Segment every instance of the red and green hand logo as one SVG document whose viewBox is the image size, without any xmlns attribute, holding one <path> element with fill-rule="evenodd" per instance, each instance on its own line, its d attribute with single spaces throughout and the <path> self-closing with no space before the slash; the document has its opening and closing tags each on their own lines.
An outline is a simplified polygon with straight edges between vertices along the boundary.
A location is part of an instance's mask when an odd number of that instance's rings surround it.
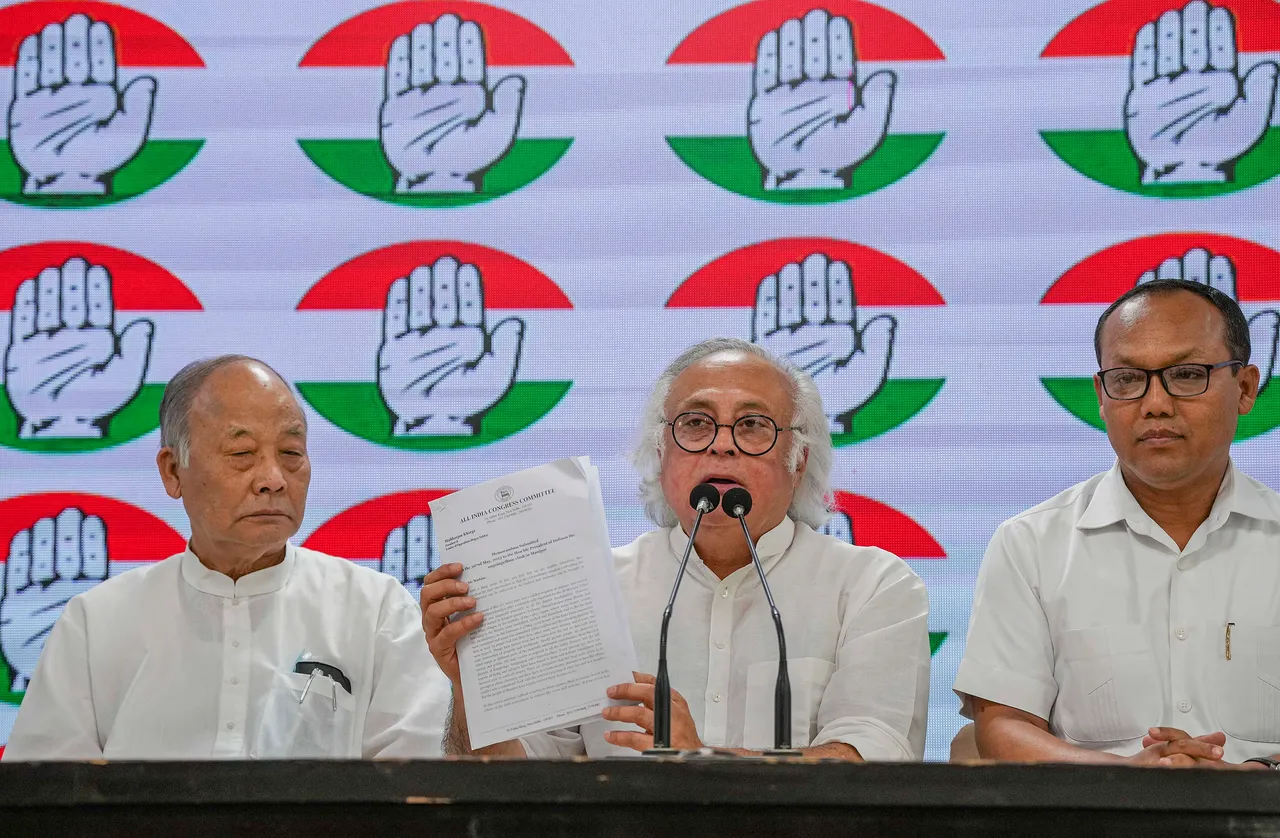
<svg viewBox="0 0 1280 838">
<path fill-rule="evenodd" d="M 571 382 L 519 380 L 518 375 L 527 327 L 525 319 L 513 313 L 496 319 L 492 311 L 572 309 L 570 301 L 551 280 L 528 264 L 496 250 L 460 242 L 408 242 L 365 254 L 338 267 L 314 286 L 299 303 L 298 310 L 372 310 L 381 314 L 381 340 L 370 364 L 374 382 L 306 382 L 296 385 L 305 399 L 326 418 L 356 436 L 391 447 L 423 451 L 457 450 L 487 444 L 525 429 L 551 410 L 567 392 Z"/>
<path fill-rule="evenodd" d="M 492 78 L 495 66 L 572 66 L 571 58 L 550 35 L 515 14 L 477 2 L 397 2 L 361 13 L 339 25 L 317 41 L 302 59 L 300 67 L 380 67 L 384 75 L 374 140 L 303 139 L 299 142 L 307 156 L 328 175 L 354 191 L 392 203 L 420 207 L 464 206 L 503 195 L 525 186 L 554 166 L 567 150 L 572 139 L 520 137 L 527 79 L 515 72 Z"/>
<path fill-rule="evenodd" d="M 11 311 L 0 390 L 0 446 L 49 453 L 99 450 L 141 437 L 158 427 L 158 408 L 165 384 L 147 381 L 156 330 L 155 320 L 136 316 L 122 323 L 124 311 L 159 313 L 200 311 L 200 303 L 179 280 L 159 265 L 123 250 L 84 242 L 48 242 L 17 247 L 0 253 L 0 311 Z"/>
<path fill-rule="evenodd" d="M 1270 125 L 1275 108 L 1278 68 L 1274 61 L 1249 59 L 1249 53 L 1280 51 L 1280 6 L 1270 0 L 1226 0 L 1216 5 L 1200 0 L 1110 0 L 1083 13 L 1060 31 L 1041 54 L 1048 59 L 1115 57 L 1128 60 L 1127 75 L 1116 62 L 1116 93 L 1124 91 L 1120 130 L 1043 131 L 1041 135 L 1062 160 L 1086 176 L 1112 187 L 1136 194 L 1170 198 L 1214 196 L 1249 188 L 1280 172 L 1280 129 Z"/>
<path fill-rule="evenodd" d="M 943 133 L 907 134 L 892 132 L 894 98 L 900 94 L 898 73 L 891 68 L 868 72 L 858 62 L 905 62 L 943 60 L 943 54 L 927 35 L 905 19 L 881 7 L 857 0 L 830 0 L 820 6 L 806 0 L 756 0 L 713 17 L 684 39 L 667 60 L 670 66 L 741 64 L 753 67 L 750 83 L 744 86 L 745 136 L 669 136 L 668 143 L 685 163 L 708 180 L 741 195 L 781 203 L 823 203 L 853 198 L 885 187 L 922 165 L 941 142 Z"/>
<path fill-rule="evenodd" d="M 125 82 L 120 71 L 122 67 L 203 68 L 199 55 L 183 38 L 160 22 L 119 5 L 102 2 L 26 2 L 0 10 L 0 62 L 14 68 L 14 96 L 6 117 L 7 139 L 0 144 L 0 198 L 18 203 L 49 207 L 93 207 L 140 195 L 172 177 L 192 160 L 202 145 L 202 140 L 149 138 L 159 83 L 154 75 L 139 75 Z"/>
</svg>

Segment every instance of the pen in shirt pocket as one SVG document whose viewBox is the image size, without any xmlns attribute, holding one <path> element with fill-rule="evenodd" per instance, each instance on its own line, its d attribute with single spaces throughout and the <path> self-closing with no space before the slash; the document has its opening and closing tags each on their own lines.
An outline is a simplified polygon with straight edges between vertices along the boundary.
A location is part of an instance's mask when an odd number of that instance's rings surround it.
<svg viewBox="0 0 1280 838">
<path fill-rule="evenodd" d="M 310 675 L 299 699 L 299 704 L 303 703 L 314 679 L 319 675 L 330 679 L 332 690 L 331 698 L 333 709 L 336 713 L 337 707 L 337 690 L 340 685 L 349 695 L 351 691 L 351 684 L 349 679 L 338 667 L 315 660 L 299 660 L 294 669 L 296 673 Z"/>
<path fill-rule="evenodd" d="M 1231 641 L 1232 627 L 1234 626 L 1234 622 L 1227 622 L 1225 630 L 1225 658 L 1228 662 L 1232 659 L 1231 648 Z"/>
</svg>

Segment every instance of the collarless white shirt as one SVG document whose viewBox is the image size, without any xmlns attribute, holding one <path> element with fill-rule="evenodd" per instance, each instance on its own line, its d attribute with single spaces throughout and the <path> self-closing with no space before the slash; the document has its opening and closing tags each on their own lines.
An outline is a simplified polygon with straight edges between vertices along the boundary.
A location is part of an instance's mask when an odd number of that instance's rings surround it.
<svg viewBox="0 0 1280 838">
<path fill-rule="evenodd" d="M 867 760 L 920 760 L 923 754 L 929 686 L 928 597 L 922 582 L 904 561 L 882 549 L 850 545 L 787 519 L 758 539 L 757 549 L 785 628 L 792 697 L 792 747 L 839 742 L 850 744 Z M 669 633 L 668 670 L 673 689 L 685 697 L 703 743 L 714 746 L 758 749 L 773 748 L 774 693 L 779 649 L 773 621 L 753 563 L 720 580 L 693 552 L 674 609 Z M 679 527 L 646 533 L 630 545 L 614 550 L 615 565 L 641 669 L 656 672 L 660 623 L 688 538 Z M 633 755 L 637 752 L 612 746 L 603 739 L 604 731 L 629 727 L 596 720 L 573 729 L 521 738 L 530 757 Z"/>
<path fill-rule="evenodd" d="M 978 577 L 965 654 L 954 685 L 969 717 L 968 695 L 1004 704 L 1046 719 L 1054 735 L 1081 747 L 1127 756 L 1137 753 L 1149 726 L 1173 726 L 1195 735 L 1226 732 L 1225 758 L 1230 762 L 1280 752 L 1280 495 L 1230 465 L 1209 515 L 1182 550 L 1143 510 L 1125 484 L 1118 465 L 1003 523 L 990 543 Z"/>
<path fill-rule="evenodd" d="M 421 630 L 419 609 L 404 587 L 385 575 L 343 559 L 288 544 L 283 562 L 234 580 L 204 566 L 189 549 L 152 566 L 129 571 L 71 599 L 52 630 L 18 714 L 4 756 L 5 761 L 67 759 L 181 759 L 438 757 L 449 692 L 448 682 L 433 661 Z M 350 681 L 349 691 L 338 679 L 295 672 L 298 662 L 320 662 L 336 668 Z"/>
</svg>

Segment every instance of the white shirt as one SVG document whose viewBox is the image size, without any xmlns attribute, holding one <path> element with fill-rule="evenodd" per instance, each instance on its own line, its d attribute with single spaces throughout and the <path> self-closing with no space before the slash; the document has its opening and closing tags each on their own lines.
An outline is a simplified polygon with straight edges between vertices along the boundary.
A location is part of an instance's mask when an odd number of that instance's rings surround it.
<svg viewBox="0 0 1280 838">
<path fill-rule="evenodd" d="M 904 561 L 881 549 L 853 546 L 787 519 L 758 540 L 757 549 L 784 625 L 792 696 L 792 747 L 845 742 L 869 760 L 920 760 L 924 749 L 929 684 L 928 599 L 924 585 Z M 693 553 L 682 583 L 669 630 L 668 669 L 673 689 L 686 698 L 701 738 L 707 745 L 756 749 L 773 748 L 774 691 L 779 653 L 774 625 L 754 564 L 745 566 L 721 580 Z M 640 666 L 651 674 L 656 671 L 661 618 L 688 538 L 679 527 L 647 533 L 613 554 Z M 633 755 L 637 752 L 612 746 L 602 738 L 606 729 L 635 729 L 598 720 L 576 728 L 521 738 L 530 757 Z"/>
<path fill-rule="evenodd" d="M 1223 730 L 1228 735 L 1224 758 L 1232 762 L 1280 751 L 1280 495 L 1230 466 L 1208 517 L 1182 550 L 1143 510 L 1125 484 L 1117 466 L 1002 524 L 991 541 L 978 578 L 966 649 L 954 686 L 971 718 L 969 695 L 1017 708 L 1047 720 L 1052 734 L 1081 747 L 1127 756 L 1137 753 L 1149 726 L 1174 726 L 1195 736 Z M 1227 625 L 1231 622 L 1231 658 L 1226 657 Z"/>
<path fill-rule="evenodd" d="M 420 613 L 411 596 L 394 579 L 346 560 L 289 545 L 282 563 L 233 580 L 204 566 L 189 549 L 154 565 L 121 574 L 70 600 L 49 636 L 4 752 L 4 760 L 158 759 L 171 760 L 320 757 L 351 758 L 438 756 L 449 693 L 448 682 L 433 661 L 421 630 Z M 294 671 L 299 659 L 335 665 L 350 681 L 350 691 L 324 674 L 313 679 Z"/>
</svg>

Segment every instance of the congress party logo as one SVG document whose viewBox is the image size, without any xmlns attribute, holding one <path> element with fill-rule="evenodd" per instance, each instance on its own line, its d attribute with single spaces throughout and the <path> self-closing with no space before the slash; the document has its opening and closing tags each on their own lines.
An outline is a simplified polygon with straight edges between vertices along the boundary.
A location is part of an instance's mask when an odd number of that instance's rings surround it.
<svg viewBox="0 0 1280 838">
<path fill-rule="evenodd" d="M 160 519 L 128 503 L 92 494 L 40 493 L 0 501 L 0 545 L 3 580 L 0 601 L 0 705 L 20 703 L 50 631 L 69 599 L 124 571 L 180 553 L 185 549 L 185 539 Z"/>
<path fill-rule="evenodd" d="M 481 446 L 512 435 L 537 422 L 561 401 L 572 382 L 523 379 L 519 373 L 527 329 L 548 328 L 540 314 L 573 307 L 557 285 L 532 266 L 505 253 L 482 246 L 452 241 L 419 241 L 395 245 L 364 254 L 334 269 L 307 292 L 297 307 L 299 311 L 347 311 L 373 335 L 381 334 L 375 347 L 362 362 L 368 376 L 356 381 L 306 382 L 296 384 L 305 400 L 328 420 L 360 438 L 391 447 L 422 451 L 449 451 Z"/>
<path fill-rule="evenodd" d="M 881 548 L 906 560 L 936 560 L 947 558 L 944 549 L 922 526 L 903 513 L 887 505 L 866 497 L 843 491 L 835 491 L 833 495 L 833 515 L 819 531 L 851 544 Z M 936 653 L 947 637 L 949 633 L 930 631 L 931 654 Z"/>
<path fill-rule="evenodd" d="M 1271 0 L 1225 0 L 1213 3 L 1196 0 L 1110 0 L 1083 13 L 1061 30 L 1045 48 L 1041 57 L 1057 60 L 1077 58 L 1104 59 L 1111 82 L 1101 98 L 1109 103 L 1107 113 L 1099 113 L 1095 124 L 1073 130 L 1042 130 L 1042 137 L 1062 160 L 1082 174 L 1110 187 L 1135 194 L 1171 198 L 1207 197 L 1238 191 L 1272 178 L 1280 169 L 1280 128 L 1270 125 L 1275 109 L 1278 66 L 1258 54 L 1280 52 L 1280 6 Z"/>
<path fill-rule="evenodd" d="M 1091 342 L 1095 321 L 1110 303 L 1137 284 L 1154 279 L 1183 279 L 1209 284 L 1237 300 L 1248 318 L 1252 348 L 1251 362 L 1261 369 L 1260 394 L 1250 414 L 1239 417 L 1237 441 L 1264 434 L 1280 424 L 1280 385 L 1275 384 L 1277 344 L 1280 334 L 1280 253 L 1240 238 L 1206 233 L 1175 233 L 1142 238 L 1119 244 L 1088 257 L 1062 275 L 1042 297 L 1042 305 L 1081 307 L 1087 314 L 1080 318 L 1080 357 L 1097 369 Z M 1087 375 L 1044 377 L 1040 380 L 1054 400 L 1080 420 L 1104 431 L 1091 373 Z"/>
<path fill-rule="evenodd" d="M 365 114 L 367 135 L 354 139 L 320 138 L 299 140 L 304 153 L 330 177 L 356 192 L 391 203 L 419 207 L 452 207 L 478 203 L 518 190 L 547 172 L 567 151 L 573 139 L 530 135 L 523 118 L 528 82 L 518 68 L 572 66 L 572 59 L 550 35 L 514 13 L 476 2 L 419 2 L 415 0 L 374 8 L 339 24 L 314 44 L 299 63 L 301 68 L 375 68 L 380 80 L 368 86 L 366 101 L 352 102 L 352 112 Z"/>
<path fill-rule="evenodd" d="M 778 203 L 811 204 L 839 201 L 873 192 L 894 183 L 922 165 L 943 140 L 943 132 L 924 132 L 899 126 L 894 113 L 904 97 L 921 96 L 908 68 L 912 62 L 944 60 L 944 54 L 925 33 L 908 20 L 877 5 L 857 0 L 759 0 L 734 7 L 702 24 L 675 47 L 666 64 L 710 70 L 707 65 L 740 65 L 740 132 L 670 136 L 667 141 L 679 158 L 704 178 L 739 195 Z M 713 109 L 695 108 L 693 114 L 711 113 Z M 696 74 L 689 77 L 695 91 L 698 87 Z"/>
<path fill-rule="evenodd" d="M 331 555 L 345 557 L 388 574 L 405 585 L 416 598 L 425 576 L 439 566 L 438 551 L 428 503 L 454 490 L 429 489 L 400 492 L 362 502 L 336 515 L 310 535 L 301 546 Z"/>
<path fill-rule="evenodd" d="M 158 107 L 168 107 L 174 97 L 162 94 L 156 72 L 205 67 L 199 55 L 182 37 L 158 21 L 123 6 L 104 2 L 26 2 L 0 9 L 0 63 L 12 70 L 13 96 L 8 105 L 4 140 L 0 144 L 0 198 L 25 205 L 66 208 L 99 206 L 138 196 L 173 177 L 194 158 L 204 142 L 198 139 L 152 138 L 153 118 Z"/>
<path fill-rule="evenodd" d="M 35 452 L 73 453 L 99 450 L 136 439 L 157 428 L 164 382 L 147 380 L 156 332 L 155 315 L 201 310 L 201 304 L 188 288 L 164 268 L 140 256 L 111 247 L 83 242 L 46 242 L 0 251 L 0 311 L 8 314 L 7 340 L 0 391 L 0 446 Z"/>
<path fill-rule="evenodd" d="M 923 409 L 941 389 L 945 379 L 907 377 L 894 373 L 894 350 L 900 340 L 928 339 L 899 326 L 910 322 L 912 309 L 946 304 L 930 282 L 905 263 L 878 251 L 850 242 L 821 238 L 790 238 L 754 244 L 732 252 L 699 269 L 674 291 L 666 303 L 667 309 L 688 308 L 719 309 L 724 316 L 714 318 L 719 334 L 740 335 L 786 358 L 812 376 L 822 396 L 836 447 L 871 439 L 902 424 Z"/>
</svg>

